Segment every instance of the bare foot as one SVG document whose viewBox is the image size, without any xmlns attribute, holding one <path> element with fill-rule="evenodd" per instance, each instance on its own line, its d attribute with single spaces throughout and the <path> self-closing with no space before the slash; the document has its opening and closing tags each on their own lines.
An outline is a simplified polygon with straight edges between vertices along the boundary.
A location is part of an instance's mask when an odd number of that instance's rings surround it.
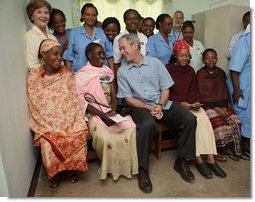
<svg viewBox="0 0 255 202">
<path fill-rule="evenodd" d="M 226 162 L 227 160 L 227 158 L 222 154 L 218 152 L 218 155 L 214 155 L 215 160 L 219 161 L 220 162 Z"/>
</svg>

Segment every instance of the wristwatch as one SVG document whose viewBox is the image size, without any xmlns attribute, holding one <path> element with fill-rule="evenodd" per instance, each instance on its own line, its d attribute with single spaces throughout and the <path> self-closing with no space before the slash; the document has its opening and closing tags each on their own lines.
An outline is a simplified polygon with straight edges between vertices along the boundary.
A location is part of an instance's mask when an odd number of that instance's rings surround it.
<svg viewBox="0 0 255 202">
<path fill-rule="evenodd" d="M 163 110 L 163 105 L 160 103 L 156 104 L 159 105 L 160 105 Z"/>
</svg>

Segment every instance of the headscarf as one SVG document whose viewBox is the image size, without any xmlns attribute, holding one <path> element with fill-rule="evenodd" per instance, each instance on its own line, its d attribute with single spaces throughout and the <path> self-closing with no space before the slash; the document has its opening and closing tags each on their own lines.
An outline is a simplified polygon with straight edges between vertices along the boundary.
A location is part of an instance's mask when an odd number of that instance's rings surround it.
<svg viewBox="0 0 255 202">
<path fill-rule="evenodd" d="M 177 40 L 174 45 L 173 49 L 173 53 L 176 55 L 179 50 L 184 49 L 189 49 L 189 47 L 185 40 L 181 39 L 182 40 Z"/>
<path fill-rule="evenodd" d="M 52 48 L 56 46 L 62 46 L 55 40 L 51 39 L 47 39 L 43 41 L 40 46 L 40 54 L 43 54 L 41 53 L 46 52 Z"/>
</svg>

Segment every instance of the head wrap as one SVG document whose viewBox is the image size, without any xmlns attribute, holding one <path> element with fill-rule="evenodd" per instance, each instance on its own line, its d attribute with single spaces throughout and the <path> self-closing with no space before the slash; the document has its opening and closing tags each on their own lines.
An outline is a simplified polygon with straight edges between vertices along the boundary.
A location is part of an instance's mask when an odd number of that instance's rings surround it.
<svg viewBox="0 0 255 202">
<path fill-rule="evenodd" d="M 184 49 L 189 49 L 189 47 L 185 40 L 181 39 L 182 40 L 177 40 L 174 45 L 173 49 L 173 53 L 176 55 L 179 50 Z"/>
<path fill-rule="evenodd" d="M 52 48 L 56 46 L 62 46 L 55 40 L 51 39 L 47 39 L 43 41 L 40 47 L 40 54 L 42 54 L 42 52 L 46 52 Z"/>
</svg>

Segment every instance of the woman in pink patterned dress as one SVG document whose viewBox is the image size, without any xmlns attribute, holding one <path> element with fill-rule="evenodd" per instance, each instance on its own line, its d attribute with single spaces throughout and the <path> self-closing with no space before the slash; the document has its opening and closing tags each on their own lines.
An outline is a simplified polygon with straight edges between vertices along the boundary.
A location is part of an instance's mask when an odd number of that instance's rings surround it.
<svg viewBox="0 0 255 202">
<path fill-rule="evenodd" d="M 74 75 L 65 67 L 61 65 L 63 53 L 61 45 L 53 39 L 45 39 L 40 45 L 39 54 L 45 62 L 45 64 L 39 68 L 33 69 L 28 75 L 28 96 L 30 120 L 30 127 L 35 134 L 33 144 L 41 149 L 43 164 L 46 169 L 49 181 L 49 186 L 52 188 L 56 188 L 59 184 L 62 171 L 66 171 L 69 181 L 73 183 L 79 180 L 77 171 L 87 171 L 87 163 L 86 159 L 87 149 L 87 141 L 86 139 L 88 131 L 79 103 L 75 88 Z"/>
</svg>

